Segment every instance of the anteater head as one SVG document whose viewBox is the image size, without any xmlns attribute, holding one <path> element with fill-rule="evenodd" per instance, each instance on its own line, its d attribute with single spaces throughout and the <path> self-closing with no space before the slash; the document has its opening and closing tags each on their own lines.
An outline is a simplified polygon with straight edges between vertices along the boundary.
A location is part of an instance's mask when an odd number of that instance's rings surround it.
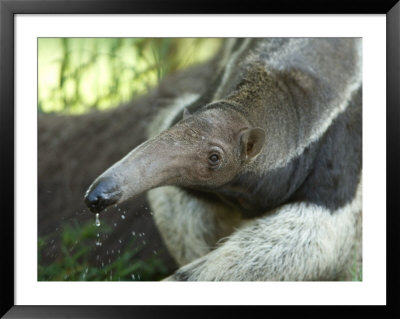
<svg viewBox="0 0 400 319">
<path fill-rule="evenodd" d="M 225 107 L 218 107 L 218 104 L 213 104 L 191 115 L 185 112 L 182 120 L 167 130 L 138 146 L 123 158 L 108 169 L 93 182 L 85 196 L 85 201 L 90 210 L 97 213 L 110 205 L 118 203 L 156 187 L 167 185 L 173 185 L 210 191 L 230 182 L 244 167 L 248 163 L 258 155 L 263 148 L 265 137 L 265 131 L 258 127 L 252 127 L 248 121 L 238 112 Z"/>
</svg>

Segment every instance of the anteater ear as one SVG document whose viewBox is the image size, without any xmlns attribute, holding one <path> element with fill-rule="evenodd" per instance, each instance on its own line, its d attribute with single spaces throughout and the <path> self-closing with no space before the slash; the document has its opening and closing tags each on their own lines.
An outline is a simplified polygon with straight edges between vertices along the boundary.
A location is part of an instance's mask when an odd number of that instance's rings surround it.
<svg viewBox="0 0 400 319">
<path fill-rule="evenodd" d="M 243 131 L 240 138 L 240 142 L 242 151 L 242 155 L 245 160 L 251 159 L 258 155 L 262 149 L 265 141 L 265 131 L 261 128 L 250 128 Z"/>
<path fill-rule="evenodd" d="M 183 111 L 183 119 L 185 119 L 189 117 L 191 115 L 188 109 L 185 107 Z"/>
</svg>

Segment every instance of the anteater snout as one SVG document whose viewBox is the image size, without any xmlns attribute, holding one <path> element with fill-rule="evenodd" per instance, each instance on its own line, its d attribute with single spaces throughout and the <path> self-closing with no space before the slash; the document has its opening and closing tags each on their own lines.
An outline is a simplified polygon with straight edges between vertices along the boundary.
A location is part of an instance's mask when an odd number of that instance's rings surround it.
<svg viewBox="0 0 400 319">
<path fill-rule="evenodd" d="M 117 202 L 122 196 L 122 192 L 118 188 L 113 180 L 109 178 L 101 178 L 93 183 L 89 188 L 85 196 L 85 202 L 88 208 L 94 213 L 98 213 L 100 212 L 109 206 Z"/>
</svg>

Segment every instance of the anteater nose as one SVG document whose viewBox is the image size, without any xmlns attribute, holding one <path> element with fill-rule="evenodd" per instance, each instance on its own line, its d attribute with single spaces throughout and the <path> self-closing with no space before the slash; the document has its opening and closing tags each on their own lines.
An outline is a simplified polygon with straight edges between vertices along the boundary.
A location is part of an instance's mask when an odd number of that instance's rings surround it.
<svg viewBox="0 0 400 319">
<path fill-rule="evenodd" d="M 88 207 L 95 207 L 100 203 L 100 199 L 101 197 L 94 192 L 89 192 L 85 197 L 85 202 Z"/>
<path fill-rule="evenodd" d="M 111 179 L 107 178 L 108 179 L 100 179 L 96 181 L 91 185 L 86 193 L 85 198 L 85 202 L 87 206 L 92 212 L 97 213 L 101 212 L 102 210 L 115 203 L 121 198 L 122 193 L 118 189 L 115 184 Z"/>
</svg>

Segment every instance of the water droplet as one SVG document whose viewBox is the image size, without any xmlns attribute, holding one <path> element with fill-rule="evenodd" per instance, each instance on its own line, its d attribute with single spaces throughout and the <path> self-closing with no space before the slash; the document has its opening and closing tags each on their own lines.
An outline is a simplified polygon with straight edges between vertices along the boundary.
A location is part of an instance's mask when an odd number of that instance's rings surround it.
<svg viewBox="0 0 400 319">
<path fill-rule="evenodd" d="M 120 245 L 122 242 L 122 240 L 120 238 L 119 241 Z"/>
<path fill-rule="evenodd" d="M 132 236 L 135 236 L 135 232 L 133 230 L 132 232 Z"/>
<path fill-rule="evenodd" d="M 125 216 L 123 215 L 120 216 L 122 217 L 120 218 L 125 219 Z"/>
<path fill-rule="evenodd" d="M 133 274 L 131 274 L 131 277 L 134 281 L 135 279 L 135 275 Z"/>
<path fill-rule="evenodd" d="M 96 213 L 95 225 L 98 227 L 101 225 L 99 218 L 99 213 Z"/>
<path fill-rule="evenodd" d="M 82 276 L 82 279 L 85 279 L 88 272 L 88 268 L 86 268 Z"/>
</svg>

